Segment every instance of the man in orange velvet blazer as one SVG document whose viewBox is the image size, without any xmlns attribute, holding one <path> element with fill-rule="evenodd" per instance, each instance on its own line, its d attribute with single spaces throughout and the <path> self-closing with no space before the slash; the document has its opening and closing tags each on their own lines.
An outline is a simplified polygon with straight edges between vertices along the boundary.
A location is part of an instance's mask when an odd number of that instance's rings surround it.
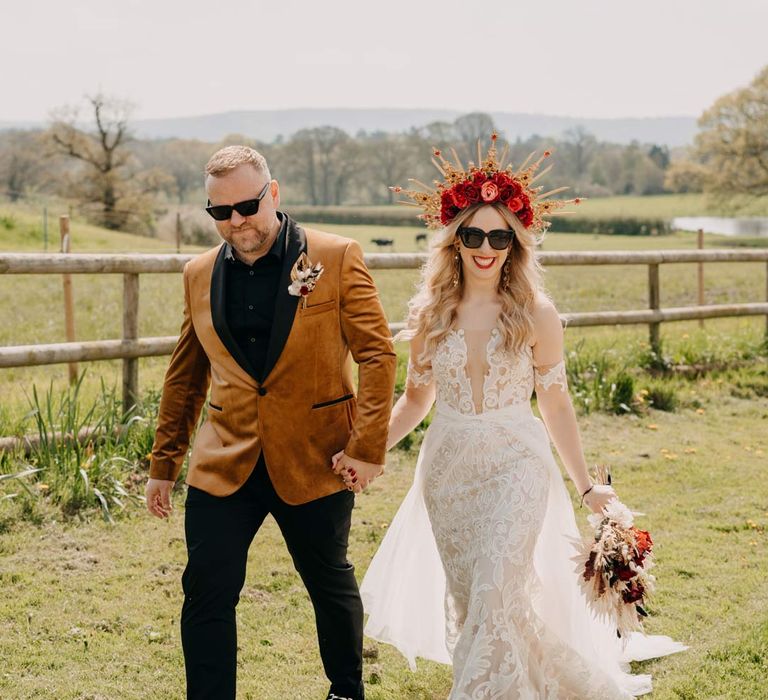
<svg viewBox="0 0 768 700">
<path fill-rule="evenodd" d="M 210 387 L 207 416 L 197 432 L 189 462 L 185 515 L 188 561 L 182 579 L 184 593 L 181 626 L 189 698 L 222 700 L 236 697 L 236 636 L 235 609 L 244 581 L 248 547 L 268 513 L 274 515 L 315 608 L 321 657 L 331 685 L 328 698 L 362 699 L 362 607 L 352 565 L 347 561 L 347 546 L 354 496 L 383 470 L 388 422 L 392 404 L 396 358 L 387 322 L 360 247 L 354 240 L 300 227 L 279 209 L 280 193 L 263 157 L 251 148 L 233 145 L 215 153 L 206 167 L 207 208 L 224 243 L 190 261 L 184 268 L 184 321 L 165 379 L 147 487 L 147 507 L 157 517 L 167 517 L 171 509 L 170 492 L 181 468 Z M 343 449 L 344 481 L 332 470 L 331 457 Z M 353 360 L 359 365 L 358 391 L 353 382 Z"/>
</svg>

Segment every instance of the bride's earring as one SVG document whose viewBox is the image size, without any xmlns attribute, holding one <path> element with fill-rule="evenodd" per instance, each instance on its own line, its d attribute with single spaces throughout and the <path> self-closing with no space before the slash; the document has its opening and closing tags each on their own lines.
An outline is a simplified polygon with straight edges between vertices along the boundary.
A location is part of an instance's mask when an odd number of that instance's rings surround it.
<svg viewBox="0 0 768 700">
<path fill-rule="evenodd" d="M 454 268 L 452 280 L 452 284 L 455 288 L 459 284 L 460 258 L 459 249 L 455 247 L 454 264 Z"/>
<path fill-rule="evenodd" d="M 510 283 L 510 271 L 511 269 L 510 260 L 508 256 L 502 268 L 502 289 L 509 289 Z"/>
</svg>

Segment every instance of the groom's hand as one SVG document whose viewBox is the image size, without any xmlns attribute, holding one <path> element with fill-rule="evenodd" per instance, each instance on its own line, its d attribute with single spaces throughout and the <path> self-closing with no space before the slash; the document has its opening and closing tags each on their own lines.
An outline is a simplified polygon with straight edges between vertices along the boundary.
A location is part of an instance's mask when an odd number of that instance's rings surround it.
<svg viewBox="0 0 768 700">
<path fill-rule="evenodd" d="M 171 502 L 171 492 L 175 482 L 171 480 L 154 479 L 150 478 L 147 483 L 145 493 L 147 509 L 155 516 L 164 519 L 168 517 L 173 509 Z"/>
<path fill-rule="evenodd" d="M 352 458 L 342 451 L 333 456 L 332 461 L 332 468 L 335 473 L 341 475 L 348 488 L 356 493 L 360 493 L 372 483 L 374 479 L 384 472 L 384 465 L 373 464 Z"/>
</svg>

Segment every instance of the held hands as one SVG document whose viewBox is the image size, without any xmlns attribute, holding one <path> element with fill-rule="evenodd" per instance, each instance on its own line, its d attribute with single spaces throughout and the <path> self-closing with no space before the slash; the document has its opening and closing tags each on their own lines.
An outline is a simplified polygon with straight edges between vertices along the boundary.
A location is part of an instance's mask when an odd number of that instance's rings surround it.
<svg viewBox="0 0 768 700">
<path fill-rule="evenodd" d="M 599 514 L 603 513 L 603 508 L 613 499 L 619 498 L 611 485 L 594 484 L 589 492 L 584 496 L 583 501 L 594 513 Z"/>
<path fill-rule="evenodd" d="M 372 483 L 374 479 L 383 473 L 384 469 L 384 465 L 374 464 L 355 459 L 345 454 L 343 450 L 332 456 L 332 470 L 337 474 L 341 476 L 348 489 L 356 493 L 360 493 Z"/>
<path fill-rule="evenodd" d="M 175 482 L 171 480 L 164 480 L 149 478 L 145 490 L 146 505 L 149 512 L 159 518 L 163 519 L 168 518 L 173 509 L 171 502 L 171 492 Z"/>
</svg>

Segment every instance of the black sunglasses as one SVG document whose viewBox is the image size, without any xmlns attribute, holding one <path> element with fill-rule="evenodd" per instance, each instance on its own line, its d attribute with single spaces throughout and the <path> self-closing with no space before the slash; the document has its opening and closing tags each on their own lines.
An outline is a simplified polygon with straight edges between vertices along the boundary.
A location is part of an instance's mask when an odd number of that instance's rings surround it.
<svg viewBox="0 0 768 700">
<path fill-rule="evenodd" d="M 494 250 L 503 250 L 509 247 L 514 236 L 514 231 L 507 229 L 498 229 L 487 232 L 477 227 L 459 227 L 457 233 L 463 244 L 466 248 L 476 249 L 481 247 L 485 238 L 487 237 L 490 245 Z"/>
<path fill-rule="evenodd" d="M 218 221 L 225 221 L 231 218 L 233 210 L 244 217 L 255 215 L 259 209 L 260 202 L 266 194 L 269 188 L 270 182 L 268 182 L 256 198 L 240 202 L 233 205 L 220 205 L 212 206 L 209 199 L 205 209 L 209 213 L 211 217 Z"/>
</svg>

